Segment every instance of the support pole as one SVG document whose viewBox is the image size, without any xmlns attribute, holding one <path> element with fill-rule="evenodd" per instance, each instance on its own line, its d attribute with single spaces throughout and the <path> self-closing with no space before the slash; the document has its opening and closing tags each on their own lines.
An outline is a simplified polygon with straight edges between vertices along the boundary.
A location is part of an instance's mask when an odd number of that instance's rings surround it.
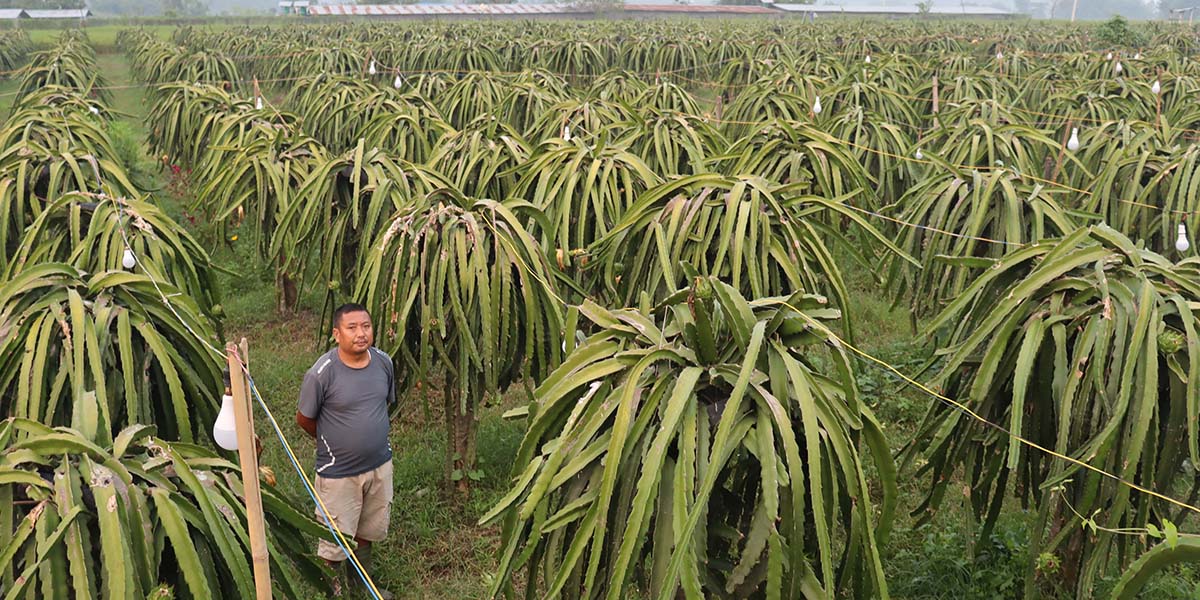
<svg viewBox="0 0 1200 600">
<path fill-rule="evenodd" d="M 935 129 L 939 127 L 938 117 L 940 96 L 939 79 L 937 75 L 934 75 L 932 81 L 932 101 L 933 123 Z"/>
<path fill-rule="evenodd" d="M 251 550 L 251 555 L 257 600 L 271 600 L 272 593 L 268 551 L 259 480 L 259 473 L 252 413 L 248 395 L 248 387 L 237 345 L 228 342 L 226 349 L 234 408 L 239 459 L 242 475 Z"/>
</svg>

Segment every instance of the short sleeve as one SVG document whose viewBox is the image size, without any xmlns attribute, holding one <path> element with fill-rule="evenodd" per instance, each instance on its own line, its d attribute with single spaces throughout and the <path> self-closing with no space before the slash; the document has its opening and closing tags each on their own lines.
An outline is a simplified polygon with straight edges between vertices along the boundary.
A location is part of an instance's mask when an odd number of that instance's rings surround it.
<svg viewBox="0 0 1200 600">
<path fill-rule="evenodd" d="M 396 402 L 395 382 L 394 371 L 394 366 L 390 358 L 386 362 L 386 367 L 385 369 L 388 375 L 388 391 L 387 406 L 393 406 Z"/>
<path fill-rule="evenodd" d="M 300 391 L 299 412 L 306 417 L 310 419 L 315 419 L 319 416 L 324 400 L 324 390 L 322 385 L 317 376 L 312 370 L 305 374 Z"/>
</svg>

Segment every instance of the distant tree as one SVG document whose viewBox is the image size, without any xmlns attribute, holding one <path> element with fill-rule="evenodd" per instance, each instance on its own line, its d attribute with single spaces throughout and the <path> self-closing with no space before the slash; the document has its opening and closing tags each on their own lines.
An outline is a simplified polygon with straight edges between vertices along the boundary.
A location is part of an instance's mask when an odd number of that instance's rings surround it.
<svg viewBox="0 0 1200 600">
<path fill-rule="evenodd" d="M 1114 47 L 1122 47 L 1135 48 L 1145 46 L 1149 40 L 1147 36 L 1136 28 L 1132 27 L 1125 18 L 1119 15 L 1115 15 L 1096 28 L 1095 33 L 1096 39 L 1103 41 Z"/>
<path fill-rule="evenodd" d="M 162 0 L 164 16 L 202 16 L 207 14 L 208 4 L 203 0 Z"/>
</svg>

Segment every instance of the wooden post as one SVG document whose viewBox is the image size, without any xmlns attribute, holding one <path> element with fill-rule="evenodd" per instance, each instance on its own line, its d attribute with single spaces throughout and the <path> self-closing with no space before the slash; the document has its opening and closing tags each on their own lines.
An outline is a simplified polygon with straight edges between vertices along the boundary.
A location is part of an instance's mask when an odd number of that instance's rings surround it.
<svg viewBox="0 0 1200 600">
<path fill-rule="evenodd" d="M 270 600 L 272 596 L 271 580 L 269 568 L 269 556 L 265 532 L 253 422 L 253 415 L 248 395 L 247 381 L 242 369 L 243 364 L 239 356 L 238 346 L 228 342 L 226 349 L 234 408 L 239 460 L 241 467 L 251 549 L 251 555 L 257 600 Z"/>
<path fill-rule="evenodd" d="M 939 80 L 937 75 L 934 75 L 932 81 L 932 101 L 933 123 L 935 129 L 939 126 L 938 119 L 940 94 L 939 91 Z"/>
<path fill-rule="evenodd" d="M 1068 119 L 1065 129 L 1063 133 L 1062 140 L 1057 156 L 1053 173 L 1050 178 L 1052 181 L 1056 181 L 1061 169 L 1066 149 L 1073 126 L 1073 119 Z"/>
<path fill-rule="evenodd" d="M 1155 94 L 1156 104 L 1156 124 L 1161 130 L 1163 127 L 1161 108 L 1162 105 L 1161 98 L 1163 91 L 1161 84 L 1162 78 L 1162 70 L 1159 66 L 1156 70 L 1156 83 L 1158 83 L 1160 87 L 1159 92 Z"/>
</svg>

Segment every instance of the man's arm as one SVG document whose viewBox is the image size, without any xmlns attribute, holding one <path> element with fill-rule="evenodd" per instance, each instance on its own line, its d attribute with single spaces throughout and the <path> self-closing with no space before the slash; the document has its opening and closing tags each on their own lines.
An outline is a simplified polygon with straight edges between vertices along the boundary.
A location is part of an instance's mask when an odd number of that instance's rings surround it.
<svg viewBox="0 0 1200 600">
<path fill-rule="evenodd" d="M 310 372 L 305 375 L 301 388 L 299 405 L 296 415 L 296 421 L 297 425 L 315 439 L 317 435 L 317 421 L 323 402 L 324 395 L 320 383 L 315 373 Z"/>
<path fill-rule="evenodd" d="M 315 439 L 317 435 L 317 420 L 305 416 L 299 409 L 296 414 L 296 421 L 297 425 Z"/>
</svg>

